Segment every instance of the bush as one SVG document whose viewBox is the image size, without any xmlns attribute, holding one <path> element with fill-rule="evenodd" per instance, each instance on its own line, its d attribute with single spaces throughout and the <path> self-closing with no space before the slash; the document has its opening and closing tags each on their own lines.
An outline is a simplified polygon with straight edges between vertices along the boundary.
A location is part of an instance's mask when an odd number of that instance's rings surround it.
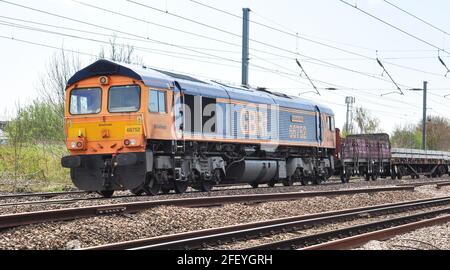
<svg viewBox="0 0 450 270">
<path fill-rule="evenodd" d="M 26 144 L 20 150 L 20 158 L 16 159 L 14 152 L 15 150 L 13 146 L 9 145 L 0 146 L 0 189 L 8 191 L 51 191 L 64 190 L 72 187 L 69 170 L 64 168 L 60 164 L 60 158 L 68 153 L 64 145 L 46 145 L 42 144 L 30 145 Z"/>
</svg>

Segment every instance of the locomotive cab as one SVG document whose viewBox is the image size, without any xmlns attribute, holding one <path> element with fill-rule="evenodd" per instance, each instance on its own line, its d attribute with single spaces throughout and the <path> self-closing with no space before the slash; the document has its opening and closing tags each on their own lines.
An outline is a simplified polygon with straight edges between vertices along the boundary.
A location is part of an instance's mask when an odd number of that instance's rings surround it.
<svg viewBox="0 0 450 270">
<path fill-rule="evenodd" d="M 124 189 L 133 189 L 141 185 L 145 180 L 146 173 L 145 162 L 145 131 L 144 124 L 145 110 L 144 101 L 148 96 L 142 83 L 133 81 L 128 78 L 117 76 L 98 76 L 83 80 L 72 86 L 68 87 L 66 95 L 65 127 L 67 138 L 66 145 L 71 155 L 62 159 L 62 166 L 66 167 L 71 169 L 71 177 L 75 185 L 82 190 L 93 191 L 100 191 L 104 195 L 112 195 L 113 190 Z M 140 176 L 136 178 L 136 173 Z"/>
</svg>

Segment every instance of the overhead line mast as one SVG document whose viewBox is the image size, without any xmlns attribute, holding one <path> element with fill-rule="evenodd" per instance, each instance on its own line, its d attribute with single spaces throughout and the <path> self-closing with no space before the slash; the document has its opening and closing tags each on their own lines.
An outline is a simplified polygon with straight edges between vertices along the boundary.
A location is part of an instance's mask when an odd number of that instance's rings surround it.
<svg viewBox="0 0 450 270">
<path fill-rule="evenodd" d="M 249 85 L 248 80 L 249 58 L 249 24 L 250 9 L 248 8 L 243 8 L 243 26 L 242 47 L 242 84 L 243 86 L 247 86 Z"/>
</svg>

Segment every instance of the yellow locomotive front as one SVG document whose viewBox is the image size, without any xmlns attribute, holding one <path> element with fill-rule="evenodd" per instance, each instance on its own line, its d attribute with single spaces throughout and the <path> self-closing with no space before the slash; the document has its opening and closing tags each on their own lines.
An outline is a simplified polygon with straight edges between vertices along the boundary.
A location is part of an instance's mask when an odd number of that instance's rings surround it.
<svg viewBox="0 0 450 270">
<path fill-rule="evenodd" d="M 148 96 L 145 85 L 141 82 L 129 77 L 117 75 L 104 75 L 86 78 L 78 81 L 74 84 L 68 86 L 66 93 L 65 124 L 67 138 L 66 145 L 71 155 L 62 159 L 62 165 L 71 169 L 71 177 L 74 184 L 79 188 L 83 190 L 100 192 L 103 196 L 111 196 L 115 190 L 128 189 L 135 190 L 140 188 L 145 181 L 146 175 L 145 151 L 146 147 L 144 118 L 146 109 L 142 101 L 147 100 Z"/>
</svg>

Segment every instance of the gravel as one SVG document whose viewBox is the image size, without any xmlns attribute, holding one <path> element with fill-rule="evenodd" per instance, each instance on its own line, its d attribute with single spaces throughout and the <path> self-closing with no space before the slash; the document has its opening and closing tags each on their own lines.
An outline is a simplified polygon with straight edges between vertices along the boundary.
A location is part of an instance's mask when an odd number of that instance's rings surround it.
<svg viewBox="0 0 450 270">
<path fill-rule="evenodd" d="M 265 220 L 342 209 L 372 205 L 429 198 L 430 196 L 419 192 L 398 191 L 380 193 L 308 198 L 293 201 L 273 202 L 254 204 L 232 204 L 219 207 L 201 208 L 160 207 L 133 214 L 118 215 L 97 217 L 64 222 L 56 222 L 32 225 L 4 230 L 0 234 L 0 249 L 64 249 L 76 246 L 85 247 L 175 233 Z"/>
<path fill-rule="evenodd" d="M 441 206 L 437 207 L 432 207 L 425 209 L 385 215 L 370 217 L 372 216 L 363 216 L 358 219 L 346 221 L 331 223 L 324 225 L 316 226 L 305 230 L 287 233 L 282 233 L 271 236 L 261 238 L 257 238 L 246 241 L 242 241 L 234 243 L 218 246 L 210 247 L 210 249 L 229 250 L 241 249 L 253 247 L 259 245 L 301 237 L 344 228 L 379 221 L 416 214 L 428 211 L 440 209 L 448 207 L 449 206 Z"/>
<path fill-rule="evenodd" d="M 445 223 L 445 224 L 434 226 L 422 228 L 405 234 L 399 235 L 395 237 L 385 241 L 371 241 L 367 243 L 367 244 L 357 249 L 362 250 L 450 250 L 450 223 Z"/>
<path fill-rule="evenodd" d="M 83 200 L 79 201 L 59 203 L 58 204 L 52 203 L 28 205 L 6 206 L 1 206 L 2 203 L 12 203 L 48 200 L 38 197 L 17 198 L 0 200 L 0 211 L 0 215 L 14 213 L 38 211 L 71 207 L 78 207 L 118 203 L 157 200 L 181 198 L 203 197 L 208 196 L 220 196 L 250 194 L 276 193 L 307 191 L 313 191 L 336 190 L 358 188 L 366 188 L 384 186 L 393 186 L 396 184 L 413 182 L 419 180 L 403 181 L 386 179 L 375 181 L 365 181 L 361 179 L 355 179 L 352 183 L 342 184 L 336 180 L 332 180 L 325 185 L 315 186 L 307 186 L 295 185 L 290 187 L 278 186 L 272 188 L 262 187 L 257 189 L 249 188 L 246 186 L 222 187 L 217 187 L 211 192 L 199 192 L 191 189 L 188 193 L 175 195 L 175 194 L 153 196 L 135 196 L 123 198 Z M 92 194 L 75 194 L 58 196 L 48 199 L 50 200 L 69 199 L 95 198 L 100 196 L 92 192 Z M 117 196 L 126 196 L 131 194 L 128 191 L 115 192 Z M 430 188 L 434 188 L 432 185 Z"/>
</svg>

